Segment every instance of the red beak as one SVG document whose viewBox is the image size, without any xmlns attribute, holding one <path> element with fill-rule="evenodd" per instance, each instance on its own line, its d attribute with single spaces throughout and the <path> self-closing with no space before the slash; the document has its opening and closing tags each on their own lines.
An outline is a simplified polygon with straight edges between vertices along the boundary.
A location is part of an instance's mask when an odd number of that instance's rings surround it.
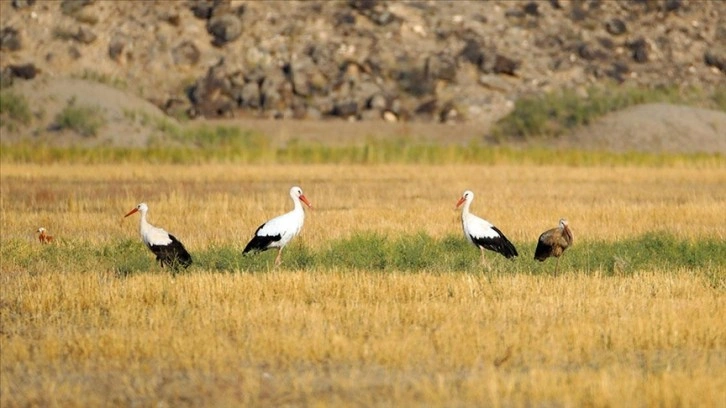
<svg viewBox="0 0 726 408">
<path fill-rule="evenodd" d="M 138 208 L 135 208 L 133 209 L 124 216 L 125 217 L 127 217 L 137 212 L 138 210 Z"/>
<path fill-rule="evenodd" d="M 456 209 L 457 208 L 463 204 L 466 201 L 465 197 L 462 196 L 458 201 L 456 205 Z"/>
<path fill-rule="evenodd" d="M 300 195 L 300 200 L 306 204 L 309 208 L 312 208 L 312 206 L 310 202 L 308 200 L 304 195 Z"/>
</svg>

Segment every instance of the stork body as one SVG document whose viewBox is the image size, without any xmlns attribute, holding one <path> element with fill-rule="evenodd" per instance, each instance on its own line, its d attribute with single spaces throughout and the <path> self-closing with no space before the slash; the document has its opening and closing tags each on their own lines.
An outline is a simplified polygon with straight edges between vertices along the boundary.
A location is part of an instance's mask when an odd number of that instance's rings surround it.
<svg viewBox="0 0 726 408">
<path fill-rule="evenodd" d="M 484 253 L 485 249 L 496 252 L 508 258 L 518 257 L 518 253 L 515 247 L 502 232 L 488 221 L 481 218 L 475 215 L 470 212 L 470 206 L 474 198 L 474 193 L 468 190 L 463 193 L 456 205 L 457 208 L 463 204 L 462 214 L 461 217 L 464 234 L 468 241 L 481 250 L 481 263 L 486 265 Z"/>
<path fill-rule="evenodd" d="M 53 240 L 53 236 L 49 235 L 46 233 L 46 229 L 44 227 L 40 227 L 36 232 L 40 233 L 39 234 L 38 238 L 41 244 L 47 244 L 52 242 Z"/>
<path fill-rule="evenodd" d="M 548 257 L 553 257 L 557 258 L 555 269 L 555 275 L 557 275 L 559 263 L 559 258 L 564 252 L 568 248 L 573 244 L 573 235 L 569 227 L 569 222 L 565 219 L 560 219 L 558 227 L 545 231 L 539 237 L 537 246 L 536 246 L 534 258 L 539 261 L 545 261 Z"/>
<path fill-rule="evenodd" d="M 295 186 L 290 189 L 290 196 L 293 202 L 294 206 L 293 210 L 287 213 L 274 218 L 266 222 L 257 228 L 253 237 L 243 250 L 243 254 L 277 248 L 278 252 L 275 262 L 276 267 L 281 263 L 281 256 L 282 250 L 301 230 L 304 223 L 305 213 L 303 208 L 301 202 L 305 203 L 309 208 L 313 207 L 303 193 L 300 187 Z"/>
<path fill-rule="evenodd" d="M 181 242 L 173 235 L 161 228 L 151 225 L 147 220 L 148 207 L 145 203 L 141 203 L 124 216 L 127 217 L 137 212 L 141 213 L 140 226 L 140 234 L 145 245 L 156 255 L 156 259 L 162 267 L 169 265 L 172 269 L 176 269 L 180 266 L 186 268 L 190 266 L 192 262 L 192 258 Z"/>
</svg>

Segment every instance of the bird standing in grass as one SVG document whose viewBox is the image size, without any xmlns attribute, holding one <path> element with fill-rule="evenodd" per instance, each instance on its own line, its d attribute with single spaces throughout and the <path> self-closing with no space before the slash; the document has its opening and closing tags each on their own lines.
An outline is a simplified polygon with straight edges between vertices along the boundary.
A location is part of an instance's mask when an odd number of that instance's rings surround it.
<svg viewBox="0 0 726 408">
<path fill-rule="evenodd" d="M 140 227 L 140 233 L 143 241 L 146 245 L 156 256 L 156 260 L 160 263 L 161 267 L 167 265 L 174 269 L 178 269 L 179 266 L 186 268 L 190 266 L 192 262 L 192 258 L 181 242 L 177 238 L 161 228 L 154 226 L 147 222 L 146 218 L 148 210 L 148 206 L 144 203 L 140 203 L 125 215 L 125 218 L 137 212 L 141 212 Z"/>
<path fill-rule="evenodd" d="M 278 253 L 274 264 L 277 266 L 281 263 L 281 257 L 282 249 L 301 231 L 304 221 L 305 213 L 303 208 L 301 202 L 305 203 L 309 208 L 313 207 L 303 193 L 300 187 L 295 186 L 290 189 L 289 193 L 294 205 L 293 210 L 270 220 L 258 227 L 253 237 L 245 247 L 243 254 L 251 252 L 264 251 L 273 248 L 278 248 Z"/>
<path fill-rule="evenodd" d="M 46 229 L 44 227 L 40 227 L 36 232 L 39 233 L 38 240 L 39 238 L 40 243 L 44 244 L 51 243 L 53 240 L 53 236 L 49 235 L 46 233 Z"/>
<path fill-rule="evenodd" d="M 481 264 L 486 265 L 484 253 L 484 248 L 498 253 L 508 258 L 518 257 L 518 253 L 515 247 L 500 230 L 489 222 L 471 213 L 470 212 L 470 206 L 474 198 L 474 193 L 468 190 L 463 193 L 456 205 L 457 208 L 463 204 L 462 215 L 462 225 L 465 237 L 475 246 L 480 249 L 481 255 Z"/>
<path fill-rule="evenodd" d="M 557 258 L 555 269 L 555 277 L 558 273 L 559 259 L 566 249 L 572 245 L 573 241 L 573 235 L 569 227 L 569 222 L 565 219 L 560 219 L 558 227 L 547 230 L 540 235 L 535 252 L 534 259 L 542 262 L 551 257 Z"/>
</svg>

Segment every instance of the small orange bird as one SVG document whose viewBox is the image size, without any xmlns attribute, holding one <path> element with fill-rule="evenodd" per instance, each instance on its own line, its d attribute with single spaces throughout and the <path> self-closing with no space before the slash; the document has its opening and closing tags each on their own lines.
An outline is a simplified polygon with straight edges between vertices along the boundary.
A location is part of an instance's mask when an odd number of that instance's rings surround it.
<svg viewBox="0 0 726 408">
<path fill-rule="evenodd" d="M 42 227 L 41 227 L 35 232 L 39 233 L 38 240 L 39 238 L 40 243 L 45 244 L 49 243 L 53 241 L 53 237 L 47 234 L 46 233 L 46 229 Z"/>
<path fill-rule="evenodd" d="M 545 231 L 540 235 L 535 252 L 534 259 L 540 261 L 544 261 L 550 257 L 557 257 L 557 262 L 555 268 L 555 276 L 557 275 L 559 263 L 559 258 L 564 252 L 568 248 L 573 244 L 573 235 L 569 227 L 569 222 L 565 219 L 560 219 L 558 227 Z"/>
</svg>

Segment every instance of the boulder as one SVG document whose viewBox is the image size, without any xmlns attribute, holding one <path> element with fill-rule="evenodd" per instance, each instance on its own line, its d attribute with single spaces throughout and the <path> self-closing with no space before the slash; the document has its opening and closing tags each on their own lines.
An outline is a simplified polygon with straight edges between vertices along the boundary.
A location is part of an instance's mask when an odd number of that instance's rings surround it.
<svg viewBox="0 0 726 408">
<path fill-rule="evenodd" d="M 176 46 L 171 50 L 172 58 L 175 65 L 183 65 L 192 66 L 196 65 L 199 61 L 201 54 L 199 48 L 195 45 L 193 41 L 188 40 L 184 40 Z"/>
<path fill-rule="evenodd" d="M 606 31 L 610 34 L 616 36 L 623 34 L 627 31 L 626 23 L 618 18 L 613 18 L 608 20 L 605 24 Z"/>
<path fill-rule="evenodd" d="M 224 14 L 222 15 L 213 17 L 209 20 L 207 28 L 208 32 L 214 37 L 212 44 L 218 47 L 224 46 L 226 44 L 237 39 L 242 34 L 242 22 L 236 15 L 230 14 Z"/>
<path fill-rule="evenodd" d="M 196 82 L 190 91 L 190 98 L 196 114 L 208 118 L 232 116 L 237 104 L 235 100 L 231 97 L 231 91 L 224 59 L 220 59 L 218 63 L 208 69 L 207 74 Z"/>
<path fill-rule="evenodd" d="M 722 72 L 726 74 L 726 53 L 721 54 L 717 54 L 711 51 L 707 51 L 704 56 L 704 62 L 709 66 L 715 67 Z"/>
<path fill-rule="evenodd" d="M 632 59 L 636 62 L 640 63 L 644 63 L 648 61 L 648 46 L 646 40 L 641 37 L 631 42 L 627 43 L 628 48 L 631 50 Z"/>
<path fill-rule="evenodd" d="M 8 66 L 10 74 L 13 76 L 11 77 L 19 78 L 27 80 L 33 79 L 41 72 L 34 64 L 30 63 L 24 63 L 26 64 L 12 65 Z"/>
<path fill-rule="evenodd" d="M 60 8 L 63 13 L 67 15 L 71 15 L 76 13 L 85 7 L 93 4 L 94 0 L 64 0 L 60 2 Z"/>
<path fill-rule="evenodd" d="M 12 7 L 16 9 L 21 9 L 26 8 L 32 6 L 36 3 L 36 0 L 12 0 Z"/>
<path fill-rule="evenodd" d="M 0 30 L 0 50 L 17 51 L 22 48 L 22 43 L 20 34 L 15 28 L 11 27 L 5 27 Z"/>
</svg>

